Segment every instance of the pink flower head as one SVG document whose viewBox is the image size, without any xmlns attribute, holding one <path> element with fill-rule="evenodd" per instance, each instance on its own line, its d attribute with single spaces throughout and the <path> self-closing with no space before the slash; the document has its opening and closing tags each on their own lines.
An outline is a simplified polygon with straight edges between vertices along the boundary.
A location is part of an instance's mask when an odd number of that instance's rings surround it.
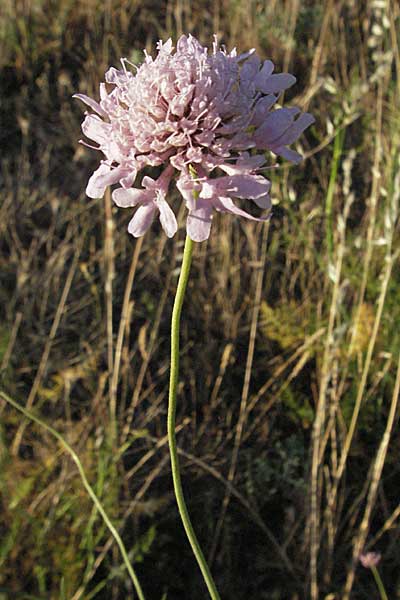
<svg viewBox="0 0 400 600">
<path fill-rule="evenodd" d="M 376 567 L 380 561 L 381 559 L 381 554 L 378 552 L 368 552 L 360 555 L 359 559 L 361 563 L 364 568 L 369 568 Z"/>
<path fill-rule="evenodd" d="M 296 82 L 291 74 L 273 74 L 274 64 L 268 60 L 262 63 L 253 50 L 238 56 L 235 49 L 229 53 L 214 42 L 211 54 L 192 35 L 180 37 L 174 53 L 171 39 L 157 44 L 158 54 L 155 59 L 145 53 L 145 61 L 134 73 L 126 69 L 127 59 L 122 60 L 122 71 L 110 67 L 100 88 L 100 103 L 82 94 L 75 94 L 95 112 L 86 115 L 81 128 L 87 137 L 97 143 L 105 158 L 89 180 L 86 191 L 90 198 L 101 198 L 109 185 L 120 184 L 111 197 L 121 207 L 138 207 L 128 229 L 135 237 L 142 236 L 150 226 L 155 215 L 159 213 L 161 225 L 168 236 L 173 236 L 177 229 L 176 219 L 166 199 L 167 191 L 176 171 L 176 184 L 188 207 L 187 232 L 194 241 L 203 241 L 209 237 L 213 211 L 228 212 L 254 220 L 263 221 L 269 216 L 255 217 L 236 206 L 234 198 L 251 199 L 260 208 L 270 210 L 270 182 L 260 174 L 266 163 L 265 151 L 270 151 L 293 162 L 299 162 L 302 157 L 289 147 L 315 119 L 308 113 L 301 114 L 298 108 L 273 108 L 280 94 Z M 133 187 L 138 174 L 147 166 L 163 166 L 164 170 L 156 181 L 144 175 L 141 188 Z"/>
</svg>

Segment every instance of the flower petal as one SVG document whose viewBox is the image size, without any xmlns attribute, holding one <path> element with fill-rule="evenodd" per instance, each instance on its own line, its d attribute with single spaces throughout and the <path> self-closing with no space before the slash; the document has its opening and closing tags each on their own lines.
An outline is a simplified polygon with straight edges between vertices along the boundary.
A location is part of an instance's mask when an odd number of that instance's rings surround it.
<svg viewBox="0 0 400 600">
<path fill-rule="evenodd" d="M 181 118 L 183 116 L 192 97 L 195 87 L 193 84 L 188 86 L 184 91 L 179 94 L 174 96 L 174 97 L 169 104 L 169 106 L 171 113 Z"/>
<path fill-rule="evenodd" d="M 266 60 L 263 64 L 262 68 L 257 74 L 254 80 L 255 87 L 263 92 L 263 89 L 267 83 L 267 81 L 270 77 L 273 72 L 274 68 L 274 64 L 271 60 Z"/>
<path fill-rule="evenodd" d="M 284 146 L 280 147 L 274 147 L 272 151 L 275 154 L 281 156 L 287 160 L 296 164 L 300 163 L 303 159 L 303 156 L 297 152 L 291 149 Z"/>
<path fill-rule="evenodd" d="M 255 132 L 253 136 L 258 148 L 270 148 L 276 140 L 280 138 L 293 123 L 295 115 L 299 113 L 301 109 L 293 108 L 281 108 L 283 109 L 278 109 L 269 114 L 263 123 Z"/>
<path fill-rule="evenodd" d="M 252 55 L 255 53 L 255 48 L 253 48 L 248 51 L 243 53 L 242 53 L 235 58 L 236 62 L 240 62 L 246 60 Z"/>
<path fill-rule="evenodd" d="M 264 155 L 259 155 L 249 156 L 248 153 L 243 153 L 248 156 L 242 156 L 238 159 L 236 163 L 232 164 L 227 163 L 219 164 L 218 167 L 229 175 L 249 174 L 249 171 L 253 171 L 259 169 L 265 164 L 266 160 Z"/>
<path fill-rule="evenodd" d="M 273 94 L 269 94 L 271 95 L 264 96 L 258 100 L 255 106 L 253 116 L 251 122 L 252 125 L 259 127 L 265 120 L 268 115 L 271 108 L 276 102 L 278 97 Z"/>
<path fill-rule="evenodd" d="M 87 96 L 83 94 L 75 94 L 71 97 L 79 99 L 82 101 L 91 108 L 102 117 L 106 117 L 108 116 L 99 103 Z"/>
<path fill-rule="evenodd" d="M 89 139 L 93 140 L 101 145 L 108 145 L 110 141 L 112 127 L 110 123 L 105 123 L 99 116 L 91 114 L 87 115 L 82 124 L 82 131 Z"/>
<path fill-rule="evenodd" d="M 299 117 L 285 132 L 284 134 L 277 139 L 274 143 L 280 146 L 289 145 L 298 139 L 298 138 L 305 129 L 315 122 L 315 118 L 309 113 L 302 113 Z"/>
<path fill-rule="evenodd" d="M 92 198 L 101 198 L 104 194 L 105 190 L 108 186 L 118 182 L 121 178 L 127 174 L 127 170 L 123 167 L 110 168 L 109 166 L 103 163 L 93 174 L 89 180 L 86 190 L 87 195 Z"/>
<path fill-rule="evenodd" d="M 191 239 L 196 242 L 201 242 L 208 239 L 211 227 L 213 205 L 209 202 L 205 202 L 200 199 L 197 199 L 195 208 L 190 211 L 186 223 L 187 233 L 190 238 Z"/>
<path fill-rule="evenodd" d="M 120 182 L 122 186 L 126 189 L 127 189 L 131 188 L 136 178 L 137 174 L 137 168 L 132 166 L 131 170 L 128 175 L 122 178 Z"/>
<path fill-rule="evenodd" d="M 262 93 L 267 94 L 274 94 L 279 93 L 283 91 L 292 86 L 296 82 L 296 78 L 292 75 L 287 73 L 281 73 L 272 75 L 262 81 L 259 78 L 259 83 L 258 88 Z"/>
<path fill-rule="evenodd" d="M 135 237 L 140 237 L 145 234 L 151 225 L 153 220 L 156 209 L 156 204 L 151 202 L 140 206 L 136 211 L 128 226 L 128 232 L 132 234 Z"/>
<path fill-rule="evenodd" d="M 102 198 L 104 194 L 105 190 L 107 186 L 103 182 L 104 175 L 109 174 L 111 169 L 107 164 L 101 164 L 99 168 L 93 173 L 88 182 L 86 189 L 86 195 L 91 198 Z"/>
<path fill-rule="evenodd" d="M 120 207 L 124 208 L 129 207 L 133 207 L 140 203 L 141 204 L 146 204 L 152 201 L 154 193 L 143 189 L 133 188 L 127 189 L 119 188 L 114 190 L 112 194 L 112 198 L 115 204 Z"/>
<path fill-rule="evenodd" d="M 161 198 L 155 202 L 160 212 L 160 222 L 164 231 L 168 237 L 172 238 L 175 234 L 178 227 L 176 219 L 174 214 L 172 210 L 168 204 L 165 200 Z"/>
<path fill-rule="evenodd" d="M 176 186 L 184 199 L 187 207 L 190 212 L 195 206 L 196 201 L 195 201 L 193 192 L 199 190 L 199 184 L 192 179 L 189 175 L 182 174 L 176 182 Z"/>
<path fill-rule="evenodd" d="M 270 210 L 272 205 L 271 200 L 269 193 L 265 194 L 265 195 L 258 198 L 253 199 L 253 200 L 258 207 L 264 210 Z"/>
<path fill-rule="evenodd" d="M 156 179 L 155 181 L 152 177 L 145 175 L 142 180 L 142 186 L 147 189 L 150 190 L 156 190 L 157 186 Z"/>
<path fill-rule="evenodd" d="M 133 78 L 133 74 L 128 71 L 124 70 L 119 70 L 111 66 L 105 74 L 106 83 L 113 84 L 117 86 L 123 86 L 128 80 Z"/>
<path fill-rule="evenodd" d="M 240 198 L 251 199 L 259 198 L 268 193 L 271 185 L 268 179 L 261 176 L 252 174 L 235 175 L 211 179 L 204 182 L 202 188 L 200 195 L 201 198 L 214 198 L 222 196 L 232 196 Z"/>
<path fill-rule="evenodd" d="M 253 84 L 255 83 L 256 75 L 259 70 L 260 66 L 260 58 L 254 53 L 243 65 L 240 71 L 240 79 L 241 83 Z"/>
<path fill-rule="evenodd" d="M 235 215 L 243 217 L 250 220 L 260 222 L 268 220 L 271 216 L 269 214 L 263 217 L 258 218 L 251 215 L 245 211 L 236 206 L 230 198 L 226 197 L 219 197 L 215 205 L 216 209 L 222 212 L 228 212 Z"/>
</svg>

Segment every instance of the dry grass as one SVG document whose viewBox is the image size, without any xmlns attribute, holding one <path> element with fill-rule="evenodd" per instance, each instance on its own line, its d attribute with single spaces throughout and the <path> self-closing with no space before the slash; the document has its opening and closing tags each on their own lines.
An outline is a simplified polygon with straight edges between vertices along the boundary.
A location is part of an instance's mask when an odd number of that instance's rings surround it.
<svg viewBox="0 0 400 600">
<path fill-rule="evenodd" d="M 209 243 L 197 245 L 184 314 L 178 425 L 185 485 L 193 518 L 224 598 L 360 600 L 378 596 L 371 573 L 358 566 L 358 556 L 365 548 L 383 553 L 379 567 L 389 598 L 400 597 L 398 536 L 400 511 L 397 424 L 399 387 L 400 323 L 399 287 L 400 105 L 399 7 L 388 0 L 331 0 L 324 5 L 311 0 L 157 2 L 28 0 L 5 4 L 0 17 L 1 145 L 0 266 L 2 274 L 0 343 L 1 387 L 61 431 L 79 455 L 94 487 L 121 532 L 141 577 L 147 600 L 204 598 L 204 590 L 183 536 L 172 497 L 166 437 L 166 398 L 168 382 L 169 319 L 183 246 L 183 228 L 171 242 L 161 235 L 157 223 L 143 240 L 135 241 L 126 232 L 128 213 L 113 208 L 107 195 L 103 201 L 87 200 L 83 189 L 97 157 L 79 147 L 81 108 L 70 97 L 76 90 L 94 95 L 107 67 L 125 55 L 135 61 L 159 38 L 191 31 L 207 44 L 215 31 L 229 47 L 254 48 L 297 76 L 298 84 L 285 101 L 310 109 L 318 122 L 302 140 L 306 161 L 299 167 L 283 166 L 272 174 L 275 209 L 269 230 L 228 218 L 217 219 Z M 134 596 L 114 543 L 85 494 L 72 462 L 48 435 L 2 405 L 1 468 L 0 599 L 116 599 Z"/>
</svg>

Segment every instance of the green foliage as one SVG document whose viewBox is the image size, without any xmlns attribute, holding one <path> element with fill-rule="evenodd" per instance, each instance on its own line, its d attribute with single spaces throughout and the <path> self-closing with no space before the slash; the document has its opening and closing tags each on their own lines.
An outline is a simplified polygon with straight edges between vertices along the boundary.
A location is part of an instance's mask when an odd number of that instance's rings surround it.
<svg viewBox="0 0 400 600">
<path fill-rule="evenodd" d="M 134 561 L 139 563 L 144 561 L 144 560 L 149 553 L 152 545 L 156 536 L 156 526 L 152 525 L 137 541 L 134 546 L 132 550 L 132 557 Z"/>
<path fill-rule="evenodd" d="M 277 497 L 282 500 L 292 499 L 297 492 L 305 493 L 306 490 L 303 477 L 307 469 L 305 448 L 304 443 L 299 436 L 292 435 L 282 441 L 276 440 L 273 450 L 266 452 L 262 455 L 255 456 L 250 453 L 246 456 L 247 460 L 246 475 L 248 479 L 246 486 L 249 492 L 249 497 L 259 505 L 261 498 L 264 505 Z"/>
</svg>

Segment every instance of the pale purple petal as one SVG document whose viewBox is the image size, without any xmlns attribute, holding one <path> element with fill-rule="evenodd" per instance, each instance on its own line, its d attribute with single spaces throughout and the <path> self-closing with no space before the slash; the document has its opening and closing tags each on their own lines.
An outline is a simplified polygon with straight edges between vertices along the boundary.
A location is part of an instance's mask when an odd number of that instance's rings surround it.
<svg viewBox="0 0 400 600">
<path fill-rule="evenodd" d="M 103 109 L 99 103 L 87 96 L 83 94 L 75 94 L 71 97 L 79 99 L 82 101 L 96 112 L 101 116 L 107 118 L 107 114 L 105 110 L 103 110 Z"/>
<path fill-rule="evenodd" d="M 129 223 L 128 228 L 128 232 L 132 234 L 135 237 L 140 237 L 145 234 L 151 225 L 154 218 L 154 214 L 157 208 L 155 203 L 148 203 L 138 207 L 133 217 Z"/>
<path fill-rule="evenodd" d="M 270 215 L 258 218 L 253 216 L 235 205 L 231 198 L 225 197 L 219 197 L 216 203 L 216 207 L 218 211 L 224 212 L 228 212 L 235 215 L 243 217 L 250 220 L 259 222 L 268 220 L 270 217 Z"/>
<path fill-rule="evenodd" d="M 110 84 L 114 84 L 118 86 L 123 87 L 129 79 L 133 78 L 132 73 L 124 70 L 119 70 L 113 67 L 111 67 L 105 74 L 105 78 L 106 82 Z"/>
<path fill-rule="evenodd" d="M 256 104 L 254 109 L 254 113 L 252 117 L 251 124 L 257 127 L 261 125 L 269 114 L 270 110 L 277 100 L 277 96 L 273 94 L 270 94 L 259 99 Z"/>
<path fill-rule="evenodd" d="M 121 178 L 120 182 L 122 186 L 126 189 L 128 189 L 132 186 L 135 181 L 137 174 L 137 168 L 132 168 L 131 172 L 125 177 Z"/>
<path fill-rule="evenodd" d="M 222 157 L 216 156 L 209 154 L 205 154 L 202 164 L 206 171 L 210 172 L 221 165 L 224 164 L 224 158 Z"/>
<path fill-rule="evenodd" d="M 107 90 L 105 83 L 100 83 L 100 99 L 103 100 L 107 99 L 108 95 Z"/>
<path fill-rule="evenodd" d="M 234 136 L 228 141 L 228 139 L 226 145 L 228 149 L 232 149 L 240 151 L 241 150 L 245 150 L 256 146 L 256 144 L 251 137 L 247 132 L 243 131 L 243 132 L 238 133 Z"/>
<path fill-rule="evenodd" d="M 112 194 L 112 199 L 116 205 L 122 208 L 133 207 L 139 204 L 144 204 L 148 203 L 152 201 L 154 197 L 154 193 L 143 189 L 133 188 L 127 189 L 119 188 L 114 190 Z"/>
<path fill-rule="evenodd" d="M 256 89 L 262 90 L 263 86 L 265 86 L 267 81 L 270 77 L 274 69 L 274 65 L 272 61 L 266 60 L 263 64 L 262 68 L 257 74 L 254 80 L 254 85 L 255 83 Z"/>
<path fill-rule="evenodd" d="M 269 193 L 268 193 L 263 196 L 256 198 L 253 199 L 254 203 L 260 208 L 264 210 L 270 210 L 272 205 L 271 200 Z"/>
<path fill-rule="evenodd" d="M 175 96 L 171 102 L 170 101 L 169 107 L 172 113 L 173 114 L 179 117 L 183 117 L 183 116 L 192 97 L 195 87 L 194 85 L 189 85 L 185 91 L 180 94 Z"/>
<path fill-rule="evenodd" d="M 273 142 L 279 138 L 290 127 L 294 120 L 295 115 L 299 113 L 300 109 L 294 108 L 286 109 L 288 108 L 283 108 L 274 111 L 266 118 L 264 122 L 256 131 L 253 136 L 258 148 L 267 148 L 271 146 Z"/>
<path fill-rule="evenodd" d="M 211 227 L 212 217 L 212 204 L 205 202 L 198 198 L 195 208 L 189 211 L 186 224 L 187 233 L 190 238 L 191 239 L 196 242 L 201 242 L 208 239 Z"/>
<path fill-rule="evenodd" d="M 157 48 L 161 53 L 169 55 L 172 51 L 173 47 L 173 43 L 171 38 L 170 38 L 164 43 L 160 40 L 157 45 Z M 181 38 L 179 39 L 181 39 L 187 36 L 181 36 Z"/>
<path fill-rule="evenodd" d="M 201 145 L 208 147 L 213 141 L 215 137 L 215 133 L 212 131 L 204 131 L 194 136 L 194 140 Z"/>
<path fill-rule="evenodd" d="M 180 171 L 182 171 L 187 168 L 186 158 L 184 153 L 185 152 L 181 151 L 170 158 L 170 164 L 176 169 Z"/>
<path fill-rule="evenodd" d="M 249 174 L 249 171 L 257 170 L 265 164 L 266 160 L 264 155 L 257 155 L 251 156 L 247 155 L 249 156 L 239 158 L 236 163 L 227 163 L 219 164 L 219 168 L 225 172 L 229 175 Z"/>
<path fill-rule="evenodd" d="M 109 143 L 110 139 L 111 131 L 112 127 L 109 123 L 105 123 L 99 116 L 90 114 L 86 116 L 86 117 L 82 124 L 82 131 L 89 139 L 93 140 L 101 145 Z"/>
<path fill-rule="evenodd" d="M 296 164 L 300 163 L 303 159 L 303 156 L 297 152 L 289 148 L 283 146 L 281 147 L 275 147 L 271 148 L 272 152 L 277 155 L 281 156 L 287 160 Z"/>
<path fill-rule="evenodd" d="M 203 153 L 201 149 L 197 147 L 198 148 L 189 148 L 186 153 L 186 159 L 192 163 L 202 163 L 203 157 Z"/>
<path fill-rule="evenodd" d="M 103 189 L 103 194 L 106 187 L 113 184 L 118 182 L 120 179 L 126 175 L 126 171 L 124 167 L 117 167 L 107 171 L 105 170 L 100 174 L 99 169 L 94 173 L 98 173 L 96 180 L 96 184 L 99 189 Z M 102 197 L 100 196 L 94 196 L 97 197 Z"/>
<path fill-rule="evenodd" d="M 194 192 L 201 188 L 198 183 L 193 180 L 190 176 L 186 175 L 182 175 L 178 179 L 176 183 L 177 188 L 183 197 L 185 201 L 187 207 L 190 211 L 195 205 Z"/>
<path fill-rule="evenodd" d="M 177 42 L 177 51 L 180 52 L 184 53 L 187 51 L 188 47 L 188 39 L 186 35 L 181 35 Z M 168 40 L 171 41 L 171 46 L 172 44 L 172 40 Z"/>
<path fill-rule="evenodd" d="M 274 94 L 282 92 L 290 87 L 296 83 L 296 79 L 293 75 L 285 73 L 271 75 L 271 76 L 259 84 L 258 89 L 265 94 Z"/>
<path fill-rule="evenodd" d="M 110 173 L 110 167 L 102 163 L 99 168 L 93 173 L 88 182 L 86 189 L 86 195 L 91 198 L 102 198 L 105 192 L 106 187 L 108 187 L 104 183 L 104 176 Z"/>
<path fill-rule="evenodd" d="M 200 198 L 213 198 L 221 196 L 231 196 L 248 199 L 260 198 L 269 192 L 270 186 L 270 182 L 263 177 L 258 175 L 249 174 L 247 175 L 235 175 L 211 179 L 203 183 L 202 190 L 200 194 Z"/>
<path fill-rule="evenodd" d="M 142 180 L 142 186 L 145 188 L 149 190 L 155 190 L 157 189 L 157 185 L 156 180 L 149 176 L 144 176 Z"/>
<path fill-rule="evenodd" d="M 288 145 L 294 142 L 303 132 L 308 127 L 315 122 L 315 118 L 309 113 L 302 113 L 299 117 L 285 132 L 284 134 L 274 141 L 274 144 L 281 146 Z"/>
<path fill-rule="evenodd" d="M 257 55 L 253 55 L 244 63 L 240 72 L 240 78 L 242 83 L 248 83 L 250 82 L 254 84 L 257 78 L 257 74 L 259 70 L 260 66 L 260 59 Z"/>
<path fill-rule="evenodd" d="M 240 54 L 241 55 L 236 56 L 236 61 L 239 62 L 240 62 L 247 59 L 252 55 L 255 53 L 255 48 L 253 48 L 248 51 Z"/>
<path fill-rule="evenodd" d="M 174 236 L 177 230 L 177 222 L 174 214 L 172 210 L 168 204 L 164 199 L 161 198 L 155 201 L 155 202 L 160 212 L 160 222 L 167 236 L 171 238 Z"/>
</svg>

